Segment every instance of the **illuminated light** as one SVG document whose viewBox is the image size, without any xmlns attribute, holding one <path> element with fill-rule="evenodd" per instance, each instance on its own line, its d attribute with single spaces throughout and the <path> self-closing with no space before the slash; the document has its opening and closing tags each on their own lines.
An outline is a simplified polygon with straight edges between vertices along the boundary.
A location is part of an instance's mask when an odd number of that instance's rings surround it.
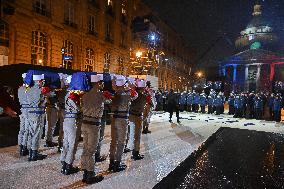
<svg viewBox="0 0 284 189">
<path fill-rule="evenodd" d="M 167 57 L 165 60 L 166 61 L 168 61 Z"/>
<path fill-rule="evenodd" d="M 202 75 L 202 72 L 198 72 L 197 75 L 198 77 L 202 77 L 203 73 Z"/>
<path fill-rule="evenodd" d="M 150 38 L 153 42 L 156 38 L 154 34 L 150 36 Z"/>
<path fill-rule="evenodd" d="M 136 53 L 136 57 L 140 58 L 142 56 L 142 52 L 141 51 L 137 51 Z"/>
<path fill-rule="evenodd" d="M 41 59 L 39 59 L 38 63 L 39 61 L 39 64 L 42 64 L 43 60 Z"/>
</svg>

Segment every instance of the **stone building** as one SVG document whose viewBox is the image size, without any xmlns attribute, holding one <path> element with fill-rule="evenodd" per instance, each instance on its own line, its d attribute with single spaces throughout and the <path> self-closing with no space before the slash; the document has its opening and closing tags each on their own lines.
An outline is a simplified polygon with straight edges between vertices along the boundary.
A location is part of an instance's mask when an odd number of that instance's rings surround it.
<svg viewBox="0 0 284 189">
<path fill-rule="evenodd" d="M 68 68 L 80 70 L 92 71 L 123 72 L 124 68 L 129 58 L 129 50 L 131 38 L 131 30 L 130 30 L 132 10 L 132 1 L 120 0 L 60 0 L 56 1 L 50 0 L 14 0 L 6 1 L 2 5 L 4 11 L 7 8 L 14 9 L 12 14 L 2 14 L 2 34 L 1 38 L 2 44 L 1 51 L 2 57 L 0 61 L 0 65 L 15 64 L 23 63 L 47 66 Z"/>
<path fill-rule="evenodd" d="M 135 49 L 135 41 L 134 37 L 135 33 L 131 28 L 134 18 L 140 16 L 153 15 L 152 10 L 139 0 L 3 0 L 1 6 L 2 11 L 0 25 L 0 66 L 22 63 L 54 67 L 61 67 L 71 69 L 86 71 L 107 72 L 123 74 L 130 74 L 130 55 L 131 49 Z M 155 19 L 154 24 L 157 32 L 161 37 L 160 51 L 162 52 L 157 69 L 151 74 L 159 77 L 159 84 L 160 88 L 169 89 L 169 88 L 184 89 L 188 88 L 190 79 L 189 78 L 191 67 L 192 55 L 186 47 L 183 40 L 177 33 L 177 32 L 155 15 Z"/>
<path fill-rule="evenodd" d="M 256 3 L 252 14 L 253 18 L 244 30 L 240 34 L 235 43 L 236 49 L 240 52 L 230 57 L 229 57 L 220 63 L 220 74 L 225 77 L 227 82 L 232 84 L 232 89 L 240 91 L 271 91 L 273 88 L 273 84 L 275 81 L 284 79 L 282 70 L 284 65 L 282 55 L 277 51 L 280 42 L 277 31 L 275 31 L 271 22 L 264 17 L 261 4 Z"/>
<path fill-rule="evenodd" d="M 193 53 L 185 42 L 181 35 L 176 31 L 168 24 L 164 21 L 154 12 L 141 1 L 136 1 L 134 5 L 134 19 L 132 27 L 133 31 L 132 49 L 135 57 L 136 51 L 143 46 L 148 45 L 148 49 L 155 47 L 155 52 L 149 52 L 155 55 L 156 61 L 157 66 L 152 66 L 150 74 L 158 77 L 159 84 L 159 88 L 164 89 L 177 89 L 181 91 L 191 89 L 192 81 Z M 149 57 L 149 53 L 146 55 Z"/>
</svg>

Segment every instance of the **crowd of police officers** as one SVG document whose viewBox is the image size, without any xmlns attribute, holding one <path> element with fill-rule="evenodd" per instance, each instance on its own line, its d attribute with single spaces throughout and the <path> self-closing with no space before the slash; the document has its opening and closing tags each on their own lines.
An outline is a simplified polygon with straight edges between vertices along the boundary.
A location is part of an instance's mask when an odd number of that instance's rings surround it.
<svg viewBox="0 0 284 189">
<path fill-rule="evenodd" d="M 203 91 L 199 93 L 194 90 L 189 92 L 185 91 L 180 93 L 172 90 L 168 91 L 159 91 L 155 94 L 157 103 L 157 109 L 159 110 L 168 111 L 170 114 L 170 122 L 172 122 L 172 117 L 173 111 L 176 111 L 177 121 L 179 123 L 179 111 L 185 111 L 199 113 L 206 113 L 206 106 L 207 108 L 207 114 L 215 114 L 217 115 L 224 114 L 224 107 L 226 102 L 228 103 L 229 109 L 228 115 L 234 115 L 234 117 L 239 118 L 254 119 L 281 122 L 281 110 L 283 107 L 283 101 L 281 93 L 273 94 L 275 93 L 264 93 L 262 92 L 258 93 L 250 92 L 252 93 L 245 92 L 239 93 L 233 92 L 226 98 L 223 92 L 217 93 L 215 90 L 211 89 L 208 95 Z"/>
<path fill-rule="evenodd" d="M 109 157 L 110 161 L 108 170 L 112 172 L 118 172 L 126 169 L 126 165 L 122 163 L 122 154 L 132 151 L 132 159 L 140 161 L 144 157 L 140 152 L 140 144 L 141 134 L 151 133 L 148 129 L 152 110 L 170 112 L 170 123 L 174 112 L 176 112 L 177 123 L 180 123 L 179 111 L 214 114 L 219 115 L 224 113 L 224 106 L 227 101 L 229 108 L 229 114 L 237 118 L 258 119 L 281 121 L 281 109 L 283 105 L 281 94 L 255 93 L 232 93 L 226 98 L 224 94 L 211 89 L 208 95 L 204 92 L 199 93 L 195 91 L 190 92 L 186 91 L 180 93 L 172 91 L 153 91 L 150 83 L 140 79 L 127 77 L 120 75 L 110 75 L 112 90 L 104 90 L 105 79 L 103 74 L 93 74 L 82 72 L 75 73 L 71 76 L 54 73 L 50 77 L 58 77 L 60 81 L 60 87 L 52 87 L 45 81 L 55 79 L 49 78 L 44 74 L 36 74 L 33 70 L 22 75 L 24 83 L 18 90 L 18 98 L 21 106 L 20 129 L 18 137 L 20 156 L 28 156 L 28 161 L 43 160 L 47 156 L 39 153 L 40 144 L 43 130 L 45 131 L 45 147 L 58 147 L 58 151 L 61 152 L 60 160 L 62 164 L 61 173 L 68 176 L 81 170 L 73 165 L 78 144 L 82 136 L 83 144 L 83 149 L 81 157 L 81 168 L 84 172 L 82 182 L 89 184 L 100 182 L 104 177 L 95 174 L 95 163 L 104 161 L 106 157 L 100 155 L 106 122 L 106 115 L 111 113 L 111 139 Z M 134 123 L 134 148 L 131 150 L 127 148 L 129 140 L 130 122 Z M 53 140 L 55 127 L 59 125 L 59 135 L 57 144 Z"/>
<path fill-rule="evenodd" d="M 33 161 L 42 160 L 47 157 L 39 152 L 41 137 L 45 129 L 45 147 L 57 147 L 61 153 L 60 160 L 62 164 L 61 173 L 68 176 L 81 170 L 73 165 L 78 144 L 82 135 L 83 145 L 83 149 L 81 157 L 81 168 L 84 172 L 82 182 L 89 184 L 100 182 L 104 178 L 95 173 L 95 162 L 102 162 L 107 158 L 100 154 L 106 122 L 106 116 L 107 112 L 111 112 L 112 116 L 111 121 L 111 130 L 110 157 L 109 171 L 114 172 L 118 172 L 125 169 L 126 165 L 122 163 L 122 154 L 132 151 L 132 160 L 143 160 L 143 156 L 140 152 L 140 139 L 142 133 L 146 134 L 151 132 L 148 129 L 151 113 L 156 104 L 153 90 L 150 83 L 140 79 L 127 77 L 120 75 L 110 75 L 112 87 L 112 91 L 104 90 L 104 74 L 93 74 L 81 72 L 70 76 L 63 74 L 57 74 L 60 81 L 60 87 L 52 87 L 45 82 L 55 78 L 47 78 L 47 74 L 36 74 L 36 72 L 30 71 L 22 75 L 24 83 L 18 90 L 18 98 L 21 106 L 20 125 L 20 129 L 18 137 L 20 156 L 28 156 L 28 161 Z M 126 149 L 130 131 L 129 122 L 134 123 L 134 150 Z M 53 136 L 56 125 L 59 125 L 59 132 L 58 143 L 53 142 Z M 58 77 L 55 72 L 51 77 Z M 110 111 L 106 111 L 106 107 L 110 107 Z"/>
</svg>

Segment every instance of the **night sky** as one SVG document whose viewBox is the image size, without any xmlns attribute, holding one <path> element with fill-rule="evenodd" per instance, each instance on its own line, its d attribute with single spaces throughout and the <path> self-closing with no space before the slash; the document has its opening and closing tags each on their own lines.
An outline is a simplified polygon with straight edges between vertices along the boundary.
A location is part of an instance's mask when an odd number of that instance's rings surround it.
<svg viewBox="0 0 284 189">
<path fill-rule="evenodd" d="M 161 18 L 174 27 L 177 31 L 183 35 L 187 43 L 196 53 L 195 63 L 196 61 L 200 67 L 210 64 L 216 64 L 216 61 L 224 59 L 224 57 L 232 55 L 237 52 L 234 46 L 235 39 L 239 36 L 239 34 L 247 25 L 252 18 L 253 7 L 256 1 L 257 0 L 144 0 Z M 263 13 L 275 29 L 284 33 L 284 0 L 261 0 L 263 7 Z M 211 49 L 206 55 L 202 57 L 209 48 Z"/>
</svg>

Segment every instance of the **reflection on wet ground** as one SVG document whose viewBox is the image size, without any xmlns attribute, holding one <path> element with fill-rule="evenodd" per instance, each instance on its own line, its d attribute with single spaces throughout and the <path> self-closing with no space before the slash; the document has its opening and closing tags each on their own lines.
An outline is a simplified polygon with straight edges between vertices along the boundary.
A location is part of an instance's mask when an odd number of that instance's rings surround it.
<svg viewBox="0 0 284 189">
<path fill-rule="evenodd" d="M 264 132 L 240 129 L 228 128 L 221 128 L 210 137 L 207 140 L 198 150 L 193 153 L 183 162 L 158 184 L 154 188 L 205 188 L 215 189 L 216 188 L 284 188 L 284 136 L 281 134 L 268 133 Z"/>
</svg>

